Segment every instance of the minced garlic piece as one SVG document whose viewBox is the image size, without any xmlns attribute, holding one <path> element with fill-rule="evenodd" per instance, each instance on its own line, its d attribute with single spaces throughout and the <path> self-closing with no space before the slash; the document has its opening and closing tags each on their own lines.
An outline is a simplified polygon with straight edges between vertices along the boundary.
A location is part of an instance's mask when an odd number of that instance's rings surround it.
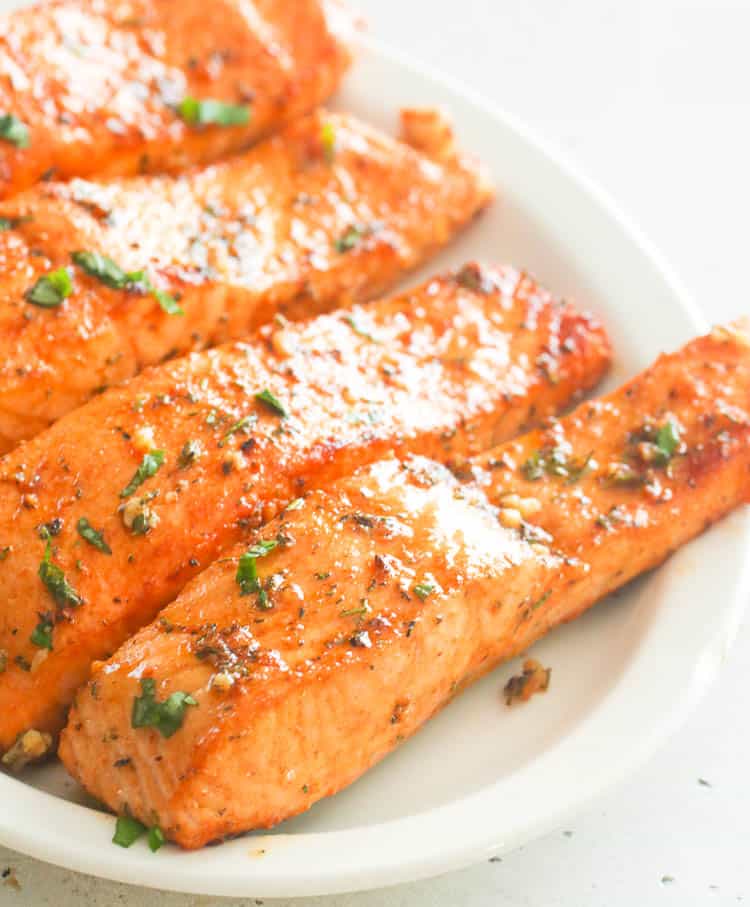
<svg viewBox="0 0 750 907">
<path fill-rule="evenodd" d="M 144 454 L 155 448 L 156 446 L 154 435 L 154 428 L 151 426 L 142 426 L 134 431 L 132 438 L 133 443 L 136 448 Z"/>
<path fill-rule="evenodd" d="M 14 772 L 18 772 L 31 762 L 37 761 L 48 753 L 52 745 L 52 734 L 31 729 L 19 735 L 15 742 L 2 758 L 2 765 Z"/>
<path fill-rule="evenodd" d="M 210 684 L 211 688 L 216 690 L 219 692 L 226 692 L 234 685 L 235 679 L 233 675 L 226 672 L 221 672 L 213 675 Z"/>
</svg>

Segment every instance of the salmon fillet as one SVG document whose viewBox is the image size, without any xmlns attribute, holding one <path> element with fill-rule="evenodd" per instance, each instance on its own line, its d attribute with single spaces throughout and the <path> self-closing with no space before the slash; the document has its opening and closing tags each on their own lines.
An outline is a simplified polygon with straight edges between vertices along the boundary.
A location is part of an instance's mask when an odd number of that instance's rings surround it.
<svg viewBox="0 0 750 907">
<path fill-rule="evenodd" d="M 255 340 L 189 356 L 154 369 L 94 400 L 0 460 L 0 644 L 4 669 L 0 676 L 0 753 L 25 730 L 56 731 L 75 690 L 86 679 L 92 660 L 107 657 L 225 549 L 309 487 L 329 481 L 392 451 L 420 451 L 451 462 L 515 434 L 528 422 L 556 410 L 599 379 L 609 363 L 609 344 L 599 323 L 551 297 L 529 277 L 513 269 L 470 266 L 397 297 L 304 322 L 263 328 Z"/>
<path fill-rule="evenodd" d="M 409 736 L 466 685 L 650 567 L 747 498 L 750 490 L 750 350 L 747 339 L 721 330 L 667 356 L 619 390 L 471 461 L 458 477 L 428 458 L 386 459 L 308 495 L 192 581 L 176 601 L 104 663 L 96 664 L 90 682 L 79 692 L 61 740 L 60 754 L 69 771 L 97 798 L 118 813 L 128 812 L 184 847 L 193 848 L 249 829 L 269 827 L 345 787 Z"/>
<path fill-rule="evenodd" d="M 207 162 L 237 150 L 317 106 L 335 90 L 349 62 L 349 53 L 330 31 L 319 0 L 214 0 L 209 4 L 195 0 L 50 0 L 5 15 L 0 32 L 0 197 L 6 197 L 43 179 L 94 175 L 121 176 L 147 172 L 176 171 L 191 163 Z"/>
<path fill-rule="evenodd" d="M 482 169 L 443 141 L 429 147 L 432 158 L 347 116 L 316 112 L 238 158 L 175 178 L 153 177 L 100 184 L 76 180 L 67 184 L 41 185 L 0 206 L 0 265 L 4 273 L 0 295 L 0 453 L 36 433 L 107 386 L 117 384 L 167 357 L 237 338 L 278 315 L 297 319 L 384 293 L 404 274 L 444 244 L 490 201 L 491 191 Z M 410 112 L 405 112 L 405 131 L 414 133 Z"/>
</svg>

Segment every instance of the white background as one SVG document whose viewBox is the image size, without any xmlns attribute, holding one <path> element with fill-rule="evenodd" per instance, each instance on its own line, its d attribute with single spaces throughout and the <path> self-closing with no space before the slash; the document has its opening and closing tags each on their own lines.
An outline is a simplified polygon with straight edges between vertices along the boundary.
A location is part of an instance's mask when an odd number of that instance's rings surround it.
<svg viewBox="0 0 750 907">
<path fill-rule="evenodd" d="M 606 188 L 664 252 L 712 322 L 750 311 L 748 292 L 750 181 L 750 0 L 399 0 L 351 0 L 368 18 L 371 32 L 462 81 L 528 122 L 560 147 Z M 264 901 L 270 907 L 567 907 L 635 907 L 750 904 L 750 706 L 750 629 L 746 624 L 717 685 L 672 743 L 624 786 L 597 803 L 565 829 L 501 860 L 438 879 L 362 895 L 295 901 Z M 0 850 L 0 870 L 12 868 L 10 879 L 0 883 L 0 907 L 53 904 L 57 907 L 127 904 L 136 907 L 188 907 L 218 903 L 216 899 L 152 893 L 79 876 Z M 226 904 L 258 905 L 254 899 Z M 711 620 L 711 602 L 706 602 L 706 621 Z"/>
</svg>

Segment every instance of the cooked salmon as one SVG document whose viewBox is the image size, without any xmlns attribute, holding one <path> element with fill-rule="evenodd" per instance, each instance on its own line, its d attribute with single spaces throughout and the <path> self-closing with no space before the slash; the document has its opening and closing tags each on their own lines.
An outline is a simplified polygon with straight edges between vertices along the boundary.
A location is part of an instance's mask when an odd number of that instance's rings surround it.
<svg viewBox="0 0 750 907">
<path fill-rule="evenodd" d="M 555 411 L 598 380 L 609 363 L 609 345 L 600 324 L 553 298 L 529 277 L 512 269 L 470 265 L 393 299 L 340 311 L 305 322 L 264 327 L 255 340 L 188 356 L 153 369 L 95 399 L 0 460 L 0 647 L 4 669 L 0 676 L 0 752 L 11 746 L 20 732 L 59 730 L 75 689 L 86 679 L 91 662 L 105 657 L 177 595 L 186 582 L 247 532 L 307 490 L 393 451 L 418 451 L 452 462 L 517 433 L 527 423 Z"/>
<path fill-rule="evenodd" d="M 444 244 L 490 200 L 491 189 L 482 169 L 438 135 L 431 146 L 420 132 L 416 139 L 433 157 L 346 116 L 316 112 L 238 158 L 175 178 L 156 177 L 97 183 L 75 180 L 66 184 L 41 185 L 0 206 L 0 453 L 36 433 L 101 390 L 171 356 L 237 338 L 278 315 L 290 320 L 377 296 Z M 414 132 L 413 118 L 406 114 L 405 132 Z"/>
<path fill-rule="evenodd" d="M 349 62 L 349 53 L 330 29 L 319 0 L 214 0 L 209 4 L 196 0 L 49 0 L 5 15 L 0 32 L 0 197 L 6 197 L 42 179 L 97 175 L 121 176 L 147 172 L 176 171 L 191 163 L 207 162 L 237 150 L 317 106 L 335 90 Z"/>
<path fill-rule="evenodd" d="M 750 487 L 750 349 L 746 336 L 719 330 L 666 357 L 619 390 L 471 461 L 459 477 L 426 458 L 386 459 L 309 494 L 193 580 L 157 620 L 130 639 L 110 660 L 96 665 L 89 683 L 78 693 L 59 751 L 70 772 L 98 799 L 120 814 L 127 812 L 184 847 L 193 848 L 246 830 L 271 826 L 348 785 L 410 735 L 466 685 L 649 568 L 749 497 Z"/>
</svg>

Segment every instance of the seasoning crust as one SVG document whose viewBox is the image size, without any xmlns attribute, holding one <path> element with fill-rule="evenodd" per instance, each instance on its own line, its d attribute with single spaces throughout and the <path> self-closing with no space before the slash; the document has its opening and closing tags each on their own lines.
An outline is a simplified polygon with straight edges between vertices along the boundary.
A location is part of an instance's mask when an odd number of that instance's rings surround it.
<svg viewBox="0 0 750 907">
<path fill-rule="evenodd" d="M 186 582 L 240 538 L 306 491 L 392 452 L 423 452 L 460 468 L 463 460 L 558 410 L 598 380 L 609 365 L 609 341 L 598 322 L 551 296 L 527 275 L 513 269 L 469 265 L 394 298 L 297 323 L 265 326 L 254 340 L 191 355 L 156 368 L 100 396 L 0 460 L 0 644 L 5 666 L 0 673 L 0 750 L 8 749 L 25 730 L 58 731 L 76 688 L 86 679 L 92 660 L 104 658 L 178 594 Z"/>
<path fill-rule="evenodd" d="M 167 837 L 190 849 L 253 828 L 269 827 L 345 787 L 414 732 L 463 687 L 654 565 L 747 498 L 750 490 L 750 348 L 738 335 L 719 331 L 665 357 L 621 389 L 471 461 L 459 477 L 433 461 L 418 457 L 380 461 L 307 496 L 198 576 L 155 622 L 134 636 L 110 660 L 95 667 L 91 681 L 77 696 L 59 750 L 65 765 L 89 791 L 118 813 L 127 810 L 147 824 L 157 823 Z M 131 709 L 146 678 L 160 701 L 178 691 L 195 699 L 172 736 L 132 726 Z M 243 593 L 237 569 L 244 556 L 254 560 L 255 582 Z"/>
</svg>

